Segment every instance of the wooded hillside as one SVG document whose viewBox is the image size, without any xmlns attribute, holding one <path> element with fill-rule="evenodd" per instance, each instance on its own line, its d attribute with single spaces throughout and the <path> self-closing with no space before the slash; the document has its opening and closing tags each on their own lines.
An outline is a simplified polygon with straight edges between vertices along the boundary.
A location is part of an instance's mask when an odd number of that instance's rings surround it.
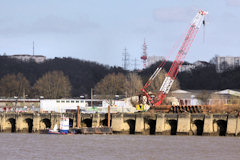
<svg viewBox="0 0 240 160">
<path fill-rule="evenodd" d="M 119 67 L 111 67 L 99 64 L 95 62 L 86 61 L 72 58 L 58 58 L 50 59 L 43 63 L 36 63 L 33 61 L 29 62 L 25 62 L 18 60 L 6 57 L 7 56 L 0 56 L 0 77 L 1 79 L 4 75 L 22 73 L 29 81 L 31 86 L 33 86 L 37 80 L 41 77 L 46 73 L 50 71 L 63 71 L 64 73 L 69 79 L 72 86 L 72 97 L 78 97 L 86 94 L 90 95 L 90 89 L 94 87 L 96 83 L 100 81 L 105 76 L 110 73 L 120 73 L 118 72 L 124 73 L 123 69 Z"/>
<path fill-rule="evenodd" d="M 95 87 L 97 83 L 101 81 L 106 75 L 113 73 L 122 73 L 126 75 L 131 71 L 126 71 L 119 67 L 111 67 L 93 62 L 71 58 L 58 58 L 50 59 L 42 63 L 35 63 L 34 61 L 26 62 L 6 57 L 7 56 L 0 56 L 0 79 L 1 79 L 8 74 L 16 74 L 21 73 L 30 82 L 30 86 L 33 86 L 37 81 L 37 80 L 45 74 L 51 71 L 62 71 L 68 78 L 71 84 L 70 84 L 72 88 L 70 97 L 78 97 L 82 95 L 90 95 L 90 90 Z M 210 64 L 204 67 L 196 68 L 190 72 L 180 72 L 177 77 L 181 89 L 198 90 L 210 90 L 233 89 L 240 89 L 240 67 L 233 70 L 229 70 L 222 73 L 217 73 L 214 65 Z M 160 63 L 159 62 L 141 71 L 136 72 L 142 79 L 143 83 L 145 83 L 155 70 Z M 172 63 L 172 62 L 167 62 L 164 69 L 167 73 Z"/>
</svg>

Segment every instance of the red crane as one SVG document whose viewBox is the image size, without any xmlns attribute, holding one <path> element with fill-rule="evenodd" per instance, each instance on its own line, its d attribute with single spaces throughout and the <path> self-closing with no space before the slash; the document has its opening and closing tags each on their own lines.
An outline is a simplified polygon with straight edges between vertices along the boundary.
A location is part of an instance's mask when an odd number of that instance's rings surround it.
<svg viewBox="0 0 240 160">
<path fill-rule="evenodd" d="M 193 42 L 200 27 L 203 22 L 204 24 L 204 18 L 208 13 L 208 12 L 201 10 L 200 10 L 194 18 L 191 23 L 191 25 L 179 50 L 175 59 L 172 64 L 170 69 L 165 78 L 156 97 L 152 98 L 147 92 L 146 90 L 147 88 L 156 77 L 163 67 L 167 61 L 168 58 L 165 58 L 149 79 L 145 85 L 141 90 L 147 98 L 149 103 L 154 106 L 159 106 L 163 101 L 166 96 L 170 90 L 173 83 L 177 75 L 179 70 L 182 65 L 187 54 L 191 46 L 192 42 Z"/>
</svg>

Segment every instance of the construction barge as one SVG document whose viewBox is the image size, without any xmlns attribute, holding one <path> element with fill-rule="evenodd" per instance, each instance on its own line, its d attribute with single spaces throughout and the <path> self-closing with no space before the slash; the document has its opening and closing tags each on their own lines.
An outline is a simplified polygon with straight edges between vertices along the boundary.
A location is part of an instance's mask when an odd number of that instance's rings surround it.
<svg viewBox="0 0 240 160">
<path fill-rule="evenodd" d="M 77 128 L 69 129 L 69 131 L 70 132 L 66 133 L 61 132 L 63 133 L 58 132 L 60 133 L 55 133 L 59 135 L 60 134 L 66 135 L 71 134 L 112 134 L 113 132 L 112 133 L 112 128 L 104 127 L 84 127 L 82 128 Z M 40 130 L 40 134 L 53 134 L 49 132 L 49 129 L 43 129 L 45 130 Z"/>
<path fill-rule="evenodd" d="M 72 129 L 75 134 L 112 134 L 113 132 L 112 133 L 112 128 L 104 127 L 82 127 L 84 128 L 80 128 Z"/>
</svg>

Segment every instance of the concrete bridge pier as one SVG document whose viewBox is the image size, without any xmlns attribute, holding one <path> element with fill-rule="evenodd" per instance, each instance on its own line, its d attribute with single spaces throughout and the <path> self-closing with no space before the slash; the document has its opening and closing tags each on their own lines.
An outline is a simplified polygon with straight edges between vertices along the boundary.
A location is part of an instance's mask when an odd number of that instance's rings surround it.
<svg viewBox="0 0 240 160">
<path fill-rule="evenodd" d="M 40 129 L 40 119 L 41 121 L 40 114 L 39 113 L 35 113 L 33 119 L 33 127 L 32 132 L 37 133 L 39 133 Z"/>
<path fill-rule="evenodd" d="M 24 121 L 22 113 L 21 115 L 17 114 L 16 119 L 16 132 L 23 132 L 24 127 L 23 124 L 24 126 L 23 121 Z"/>
<path fill-rule="evenodd" d="M 135 129 L 135 134 L 144 134 L 145 128 L 145 126 L 144 117 L 142 113 L 138 113 L 140 114 L 136 114 L 136 118 Z"/>
<path fill-rule="evenodd" d="M 236 120 L 236 131 L 235 136 L 240 136 L 240 121 L 239 112 Z"/>
<path fill-rule="evenodd" d="M 124 132 L 124 121 L 123 114 L 121 113 L 119 114 L 112 114 L 112 131 L 115 133 L 120 133 Z"/>
<path fill-rule="evenodd" d="M 99 127 L 100 125 L 100 114 L 96 113 L 97 114 L 93 114 L 92 121 L 92 127 Z"/>
<path fill-rule="evenodd" d="M 52 130 L 57 123 L 58 127 L 60 127 L 61 115 L 57 114 L 51 114 L 51 120 L 50 118 L 51 123 L 50 130 L 51 128 Z"/>
<path fill-rule="evenodd" d="M 165 130 L 165 126 L 164 128 L 165 122 L 165 114 L 163 113 L 161 114 L 157 114 L 156 119 L 156 127 L 155 134 L 158 135 L 162 135 Z"/>
<path fill-rule="evenodd" d="M 226 134 L 228 136 L 238 136 L 240 133 L 240 123 L 239 119 L 240 120 L 238 115 L 228 115 L 227 125 L 227 129 Z"/>
<path fill-rule="evenodd" d="M 213 130 L 213 114 L 207 114 L 206 116 L 205 114 L 204 124 L 203 131 L 203 135 L 209 136 L 214 135 Z"/>
<path fill-rule="evenodd" d="M 185 114 L 180 114 L 178 115 L 177 128 L 177 133 L 175 134 L 180 135 L 189 135 L 191 133 L 190 130 L 191 118 L 189 113 L 183 113 Z"/>
<path fill-rule="evenodd" d="M 1 132 L 4 132 L 6 127 L 5 128 L 6 124 L 6 120 L 5 115 L 6 114 L 2 115 L 1 114 L 0 121 L 1 119 L 0 124 L 0 128 Z"/>
</svg>

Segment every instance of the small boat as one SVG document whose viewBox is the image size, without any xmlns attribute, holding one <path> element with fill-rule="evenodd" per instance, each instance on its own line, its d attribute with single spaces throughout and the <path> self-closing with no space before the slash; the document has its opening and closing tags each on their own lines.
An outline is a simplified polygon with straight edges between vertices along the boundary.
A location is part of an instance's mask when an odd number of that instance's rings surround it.
<svg viewBox="0 0 240 160">
<path fill-rule="evenodd" d="M 58 129 L 58 125 L 56 123 L 55 125 L 53 129 L 54 130 L 48 130 L 48 134 L 75 134 L 69 131 L 69 118 L 67 117 L 62 116 L 61 118 L 60 125 L 60 129 Z"/>
<path fill-rule="evenodd" d="M 49 134 L 60 134 L 60 133 L 58 129 L 58 125 L 56 123 L 53 130 L 49 130 L 48 133 Z"/>
</svg>

